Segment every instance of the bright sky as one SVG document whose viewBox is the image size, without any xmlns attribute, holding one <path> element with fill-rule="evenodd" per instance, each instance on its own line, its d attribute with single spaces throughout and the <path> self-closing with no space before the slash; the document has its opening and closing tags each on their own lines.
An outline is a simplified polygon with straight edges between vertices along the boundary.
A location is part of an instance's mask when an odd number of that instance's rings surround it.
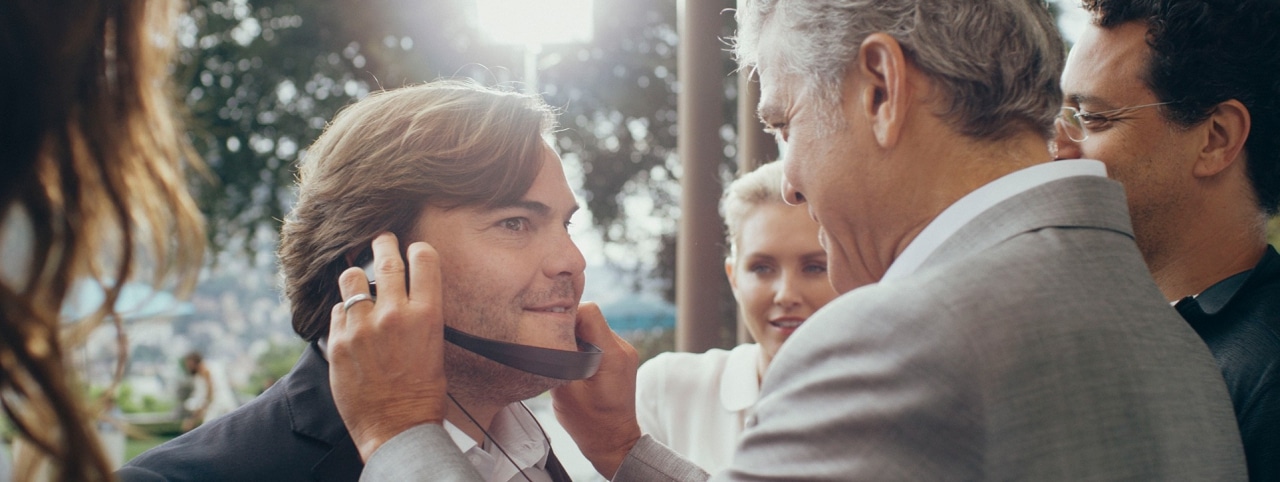
<svg viewBox="0 0 1280 482">
<path fill-rule="evenodd" d="M 1074 44 L 1088 19 L 1087 13 L 1080 8 L 1079 4 L 1079 0 L 1052 0 L 1063 9 L 1062 14 L 1059 19 L 1059 28 L 1068 42 Z"/>
</svg>

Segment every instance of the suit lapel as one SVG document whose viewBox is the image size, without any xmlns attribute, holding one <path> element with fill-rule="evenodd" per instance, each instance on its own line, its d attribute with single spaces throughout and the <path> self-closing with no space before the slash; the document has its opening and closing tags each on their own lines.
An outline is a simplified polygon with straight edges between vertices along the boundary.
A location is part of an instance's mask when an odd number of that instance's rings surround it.
<svg viewBox="0 0 1280 482">
<path fill-rule="evenodd" d="M 312 343 L 306 349 L 290 376 L 286 392 L 292 428 L 295 434 L 321 442 L 330 448 L 329 452 L 315 463 L 311 470 L 316 481 L 356 481 L 363 468 L 363 464 L 334 404 L 328 378 L 328 364 L 320 354 L 318 344 Z"/>
<path fill-rule="evenodd" d="M 1023 233 L 1046 228 L 1086 228 L 1110 230 L 1133 239 L 1127 204 L 1121 184 L 1109 179 L 1095 176 L 1076 176 L 1053 181 L 1031 189 L 998 203 L 968 223 L 948 239 L 921 264 L 921 269 L 946 263 L 982 251 Z"/>
</svg>

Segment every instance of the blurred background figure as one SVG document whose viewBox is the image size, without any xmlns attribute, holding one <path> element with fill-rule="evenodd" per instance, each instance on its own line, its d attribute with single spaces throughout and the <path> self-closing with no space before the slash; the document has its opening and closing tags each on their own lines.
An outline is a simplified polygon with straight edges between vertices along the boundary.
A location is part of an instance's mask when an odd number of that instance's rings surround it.
<svg viewBox="0 0 1280 482">
<path fill-rule="evenodd" d="M 18 480 L 40 479 L 90 481 L 111 479 L 110 467 L 91 422 L 110 400 L 113 390 L 109 388 L 101 399 L 89 405 L 77 377 L 68 371 L 66 359 L 92 328 L 105 320 L 121 326 L 112 309 L 126 280 L 138 279 L 138 270 L 157 285 L 176 279 L 179 292 L 189 291 L 198 273 L 205 239 L 197 208 L 187 192 L 183 164 L 197 163 L 174 116 L 173 96 L 168 83 L 178 2 L 163 0 L 7 0 L 0 3 L 0 147 L 6 175 L 0 177 L 0 253 L 0 402 L 17 434 L 13 476 Z M 101 284 L 107 295 L 95 313 L 81 320 L 62 320 L 59 313 L 72 285 L 87 278 Z M 118 363 L 116 377 L 122 375 L 123 363 Z"/>
<path fill-rule="evenodd" d="M 814 312 L 838 295 L 827 279 L 827 256 L 819 242 L 819 226 L 802 207 L 791 206 L 782 201 L 782 163 L 773 162 L 743 176 L 728 187 L 721 206 L 728 233 L 729 253 L 724 266 L 745 325 L 756 343 L 740 345 L 730 351 L 714 349 L 702 354 L 664 353 L 639 368 L 636 393 L 637 416 L 642 430 L 709 471 L 716 472 L 729 464 L 739 434 L 759 395 L 760 382 L 771 361 L 787 338 Z"/>
<path fill-rule="evenodd" d="M 181 407 L 181 430 L 185 432 L 234 410 L 238 405 L 234 392 L 221 368 L 204 360 L 203 356 L 198 351 L 192 351 L 183 357 L 182 361 L 184 372 L 191 377 L 179 390 L 179 400 Z"/>
</svg>

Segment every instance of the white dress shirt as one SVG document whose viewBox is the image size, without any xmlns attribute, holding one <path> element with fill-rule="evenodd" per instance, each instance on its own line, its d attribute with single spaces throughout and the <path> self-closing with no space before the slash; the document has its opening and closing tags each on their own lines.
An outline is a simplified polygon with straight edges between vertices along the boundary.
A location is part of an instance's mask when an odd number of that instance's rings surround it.
<svg viewBox="0 0 1280 482">
<path fill-rule="evenodd" d="M 537 421 L 520 401 L 505 407 L 496 413 L 487 431 L 512 459 L 508 460 L 492 441 L 482 446 L 468 435 L 447 420 L 443 421 L 443 428 L 467 459 L 488 482 L 503 482 L 532 480 L 536 482 L 551 482 L 552 480 L 545 467 L 551 448 L 549 441 Z M 413 437 L 396 437 L 399 447 L 413 447 L 420 442 Z M 317 343 L 327 361 L 327 337 L 321 337 Z"/>
<path fill-rule="evenodd" d="M 493 438 L 482 446 L 472 438 L 447 420 L 443 423 L 445 429 L 459 449 L 487 482 L 526 481 L 525 476 L 536 482 L 548 482 L 552 480 L 545 467 L 550 449 L 549 441 L 533 416 L 518 402 L 506 406 L 496 414 L 487 432 Z M 510 460 L 495 446 L 495 442 L 510 456 Z"/>
<path fill-rule="evenodd" d="M 1092 160 L 1063 160 L 1034 165 L 1003 176 L 985 185 L 963 197 L 944 210 L 919 233 L 892 263 L 882 278 L 881 282 L 902 278 L 912 274 L 935 251 L 962 227 L 987 210 L 1004 201 L 1033 188 L 1064 178 L 1076 176 L 1094 176 L 1107 177 L 1104 163 Z"/>
<path fill-rule="evenodd" d="M 760 348 L 758 344 L 742 344 L 729 351 L 714 349 L 702 354 L 684 353 L 663 353 L 642 365 L 637 375 L 636 402 L 637 419 L 642 431 L 713 474 L 728 466 L 747 417 L 751 415 L 760 391 L 758 368 L 760 361 Z"/>
</svg>

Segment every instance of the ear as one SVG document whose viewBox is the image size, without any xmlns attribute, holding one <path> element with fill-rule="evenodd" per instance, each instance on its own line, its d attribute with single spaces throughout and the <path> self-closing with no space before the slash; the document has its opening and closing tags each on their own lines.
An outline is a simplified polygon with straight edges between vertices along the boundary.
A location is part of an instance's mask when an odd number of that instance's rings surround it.
<svg viewBox="0 0 1280 482">
<path fill-rule="evenodd" d="M 734 265 L 732 257 L 726 257 L 724 266 L 725 270 L 726 276 L 730 284 L 731 288 L 734 292 L 736 297 L 737 288 L 736 283 L 736 279 L 734 275 Z"/>
<path fill-rule="evenodd" d="M 907 83 L 908 66 L 900 44 L 892 37 L 884 33 L 873 33 L 862 42 L 856 59 L 845 74 L 843 96 L 846 112 L 864 116 L 870 121 L 876 141 L 882 148 L 891 148 L 898 142 L 911 98 Z"/>
<path fill-rule="evenodd" d="M 346 263 L 349 267 L 356 266 L 358 262 L 363 261 L 361 254 L 368 253 L 370 258 L 372 258 L 371 247 L 367 246 L 363 248 L 353 248 L 347 251 L 344 256 Z"/>
<path fill-rule="evenodd" d="M 1206 141 L 1194 166 L 1193 172 L 1196 177 L 1210 177 L 1218 174 L 1234 163 L 1239 161 L 1251 128 L 1251 117 L 1246 107 L 1239 100 L 1231 99 L 1217 105 L 1214 111 L 1205 122 L 1204 126 L 1207 130 Z"/>
</svg>

